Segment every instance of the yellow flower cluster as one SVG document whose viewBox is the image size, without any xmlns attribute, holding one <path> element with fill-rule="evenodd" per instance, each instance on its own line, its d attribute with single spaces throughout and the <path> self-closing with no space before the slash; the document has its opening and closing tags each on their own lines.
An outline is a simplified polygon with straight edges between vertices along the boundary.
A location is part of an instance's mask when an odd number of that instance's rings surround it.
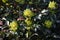
<svg viewBox="0 0 60 40">
<path fill-rule="evenodd" d="M 32 23 L 31 19 L 27 18 L 26 18 L 25 22 L 28 26 L 32 24 Z"/>
<path fill-rule="evenodd" d="M 12 21 L 9 26 L 10 26 L 10 30 L 15 31 L 17 30 L 18 25 L 16 21 Z"/>
<path fill-rule="evenodd" d="M 52 3 L 50 0 L 48 7 L 48 8 L 52 9 L 56 8 L 56 2 L 52 1 Z"/>
<path fill-rule="evenodd" d="M 52 21 L 48 20 L 47 19 L 44 23 L 47 28 L 50 28 L 52 25 Z"/>
<path fill-rule="evenodd" d="M 9 0 L 2 0 L 3 3 L 5 3 Z"/>
<path fill-rule="evenodd" d="M 22 14 L 26 17 L 30 17 L 34 16 L 34 14 L 30 9 L 26 9 L 26 11 L 25 9 L 23 13 L 25 14 Z"/>
</svg>

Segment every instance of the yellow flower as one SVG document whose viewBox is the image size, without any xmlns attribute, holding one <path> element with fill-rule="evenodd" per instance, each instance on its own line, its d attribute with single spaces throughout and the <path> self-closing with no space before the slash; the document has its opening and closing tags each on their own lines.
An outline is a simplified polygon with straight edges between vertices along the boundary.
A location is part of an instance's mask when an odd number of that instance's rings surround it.
<svg viewBox="0 0 60 40">
<path fill-rule="evenodd" d="M 9 26 L 10 26 L 10 30 L 15 31 L 17 30 L 18 25 L 16 21 L 12 21 Z"/>
<path fill-rule="evenodd" d="M 32 23 L 31 19 L 27 18 L 26 18 L 25 22 L 28 26 L 32 24 Z"/>
<path fill-rule="evenodd" d="M 3 3 L 5 3 L 9 0 L 2 0 Z"/>
<path fill-rule="evenodd" d="M 6 3 L 6 5 L 9 5 L 9 3 Z"/>
<path fill-rule="evenodd" d="M 27 30 L 30 30 L 31 27 L 26 27 Z"/>
<path fill-rule="evenodd" d="M 22 14 L 26 17 L 30 17 L 34 16 L 34 14 L 30 9 L 26 9 L 26 11 L 25 9 L 23 13 L 25 14 Z"/>
<path fill-rule="evenodd" d="M 47 19 L 44 23 L 47 28 L 50 28 L 52 25 L 52 21 L 48 20 Z"/>
<path fill-rule="evenodd" d="M 48 6 L 48 8 L 49 8 L 53 9 L 56 8 L 56 2 L 52 1 L 51 3 L 51 0 Z"/>
</svg>

